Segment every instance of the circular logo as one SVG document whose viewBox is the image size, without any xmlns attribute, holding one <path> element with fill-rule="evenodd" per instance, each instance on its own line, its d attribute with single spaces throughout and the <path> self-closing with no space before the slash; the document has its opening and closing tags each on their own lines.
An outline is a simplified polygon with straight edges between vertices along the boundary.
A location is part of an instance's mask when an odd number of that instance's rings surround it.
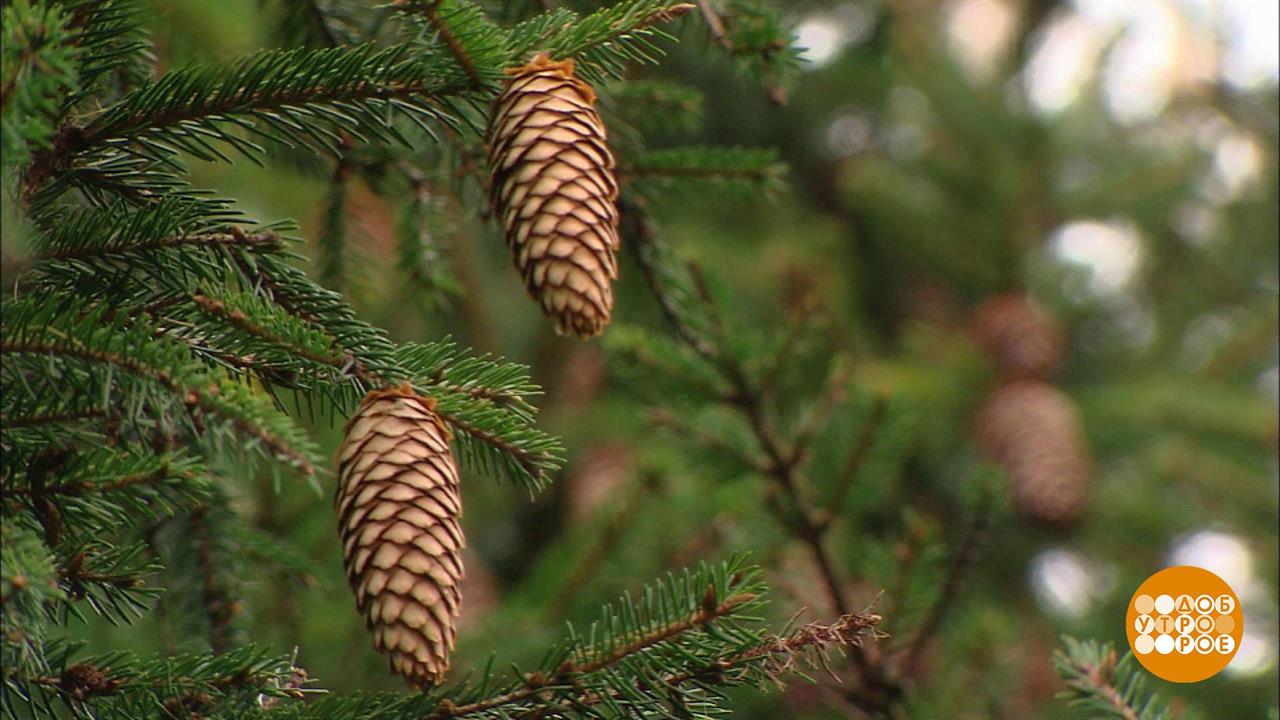
<svg viewBox="0 0 1280 720">
<path fill-rule="evenodd" d="M 1243 616 L 1238 597 L 1226 582 L 1210 571 L 1194 566 L 1176 566 L 1155 573 L 1138 588 L 1128 606 L 1126 621 L 1128 642 L 1139 662 L 1151 673 L 1168 681 L 1186 683 L 1204 680 L 1220 672 L 1233 658 L 1239 646 L 1243 631 Z"/>
</svg>

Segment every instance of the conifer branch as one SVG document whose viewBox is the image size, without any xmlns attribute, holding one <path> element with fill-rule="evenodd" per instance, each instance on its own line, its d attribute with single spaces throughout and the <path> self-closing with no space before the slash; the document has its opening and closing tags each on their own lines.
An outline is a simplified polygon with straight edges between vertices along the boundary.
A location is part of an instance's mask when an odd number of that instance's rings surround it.
<svg viewBox="0 0 1280 720">
<path fill-rule="evenodd" d="M 738 63 L 758 78 L 763 85 L 770 101 L 777 105 L 785 105 L 788 100 L 785 84 L 795 73 L 800 63 L 799 50 L 791 45 L 790 35 L 783 27 L 781 13 L 752 4 L 734 1 L 724 3 L 725 9 L 717 9 L 711 0 L 698 0 L 698 7 L 713 41 Z"/>
<path fill-rule="evenodd" d="M 865 463 L 878 438 L 887 413 L 888 402 L 881 395 L 873 401 L 870 413 L 861 425 L 858 437 L 842 469 L 829 498 L 824 506 L 829 514 L 833 516 L 842 512 L 848 495 L 851 490 L 861 468 Z"/>
<path fill-rule="evenodd" d="M 48 424 L 68 423 L 105 417 L 109 414 L 106 408 L 99 406 L 62 412 L 20 416 L 0 415 L 0 431 L 31 427 Z"/>
<path fill-rule="evenodd" d="M 466 75 L 479 88 L 484 82 L 468 52 L 440 13 L 441 0 L 395 0 L 395 4 L 403 10 L 415 10 L 421 13 L 435 29 L 446 46 Z"/>
<path fill-rule="evenodd" d="M 191 296 L 192 302 L 204 313 L 222 320 L 249 335 L 279 346 L 292 355 L 309 360 L 315 363 L 340 369 L 349 365 L 351 356 L 332 354 L 323 354 L 308 346 L 291 338 L 283 336 L 257 323 L 242 309 L 229 307 L 223 300 L 200 294 Z"/>
<path fill-rule="evenodd" d="M 722 350 L 724 329 L 698 269 L 692 263 L 686 281 L 692 288 L 680 290 L 699 308 L 692 311 L 688 302 L 673 296 L 673 272 L 661 265 L 670 258 L 661 259 L 660 242 L 642 207 L 633 201 L 624 205 L 624 216 L 647 284 L 680 336 L 720 374 L 729 390 L 722 401 L 742 415 L 755 437 L 762 460 L 763 475 L 775 486 L 786 500 L 786 506 L 771 503 L 770 508 L 780 523 L 805 545 L 823 582 L 831 608 L 840 616 L 851 613 L 844 596 L 844 583 L 830 555 L 826 538 L 831 516 L 814 508 L 803 487 L 801 446 L 793 441 L 787 446 L 765 410 L 766 391 L 751 377 L 738 359 Z M 850 649 L 850 657 L 862 682 L 864 692 L 850 697 L 865 710 L 885 715 L 902 693 L 898 682 L 888 674 L 875 648 L 858 646 Z M 709 331 L 694 330 L 689 318 L 693 312 L 702 312 Z"/>
<path fill-rule="evenodd" d="M 216 655 L 223 653 L 227 649 L 230 621 L 233 615 L 232 604 L 216 570 L 212 538 L 207 517 L 210 508 L 206 505 L 194 509 L 189 518 L 190 527 L 197 557 L 203 589 L 203 606 L 209 625 L 209 641 L 212 652 Z"/>
<path fill-rule="evenodd" d="M 694 146 L 667 149 L 647 152 L 631 159 L 620 168 L 619 176 L 625 181 L 646 191 L 658 188 L 668 190 L 687 184 L 698 187 L 715 187 L 768 194 L 778 191 L 784 185 L 785 167 L 779 162 L 775 151 L 746 148 L 713 148 Z"/>
<path fill-rule="evenodd" d="M 209 141 L 224 142 L 253 160 L 260 148 L 232 133 L 236 127 L 291 145 L 316 146 L 331 151 L 339 142 L 334 126 L 359 137 L 363 134 L 406 142 L 381 111 L 401 112 L 418 121 L 444 117 L 432 101 L 470 91 L 470 80 L 451 74 L 430 60 L 406 60 L 411 48 L 402 46 L 379 50 L 369 45 L 350 48 L 261 52 L 227 71 L 215 67 L 175 71 L 126 95 L 86 125 L 64 125 L 54 136 L 51 148 L 35 154 L 24 178 L 23 196 L 29 198 L 49 180 L 69 170 L 77 158 L 97 149 L 114 148 L 166 163 L 181 149 L 207 160 L 226 159 Z"/>
<path fill-rule="evenodd" d="M 928 643 L 940 628 L 949 609 L 954 605 L 969 571 L 976 562 L 984 544 L 992 522 L 994 500 L 990 491 L 985 487 L 980 489 L 980 494 L 973 512 L 973 516 L 965 533 L 953 551 L 948 563 L 948 570 L 937 597 L 929 609 L 923 621 L 919 624 L 902 653 L 900 669 L 905 676 L 912 676 Z"/>
<path fill-rule="evenodd" d="M 1145 688 L 1145 677 L 1130 652 L 1118 663 L 1115 649 L 1109 644 L 1099 644 L 1093 641 L 1081 641 L 1064 635 L 1062 649 L 1055 653 L 1054 666 L 1058 673 L 1066 682 L 1068 689 L 1058 697 L 1104 717 L 1111 717 L 1120 720 L 1168 720 L 1172 717 L 1167 706 Z"/>
<path fill-rule="evenodd" d="M 283 247 L 279 234 L 273 231 L 246 233 L 242 231 L 203 233 L 165 237 L 142 243 L 90 245 L 53 250 L 36 254 L 32 259 L 36 261 L 56 261 L 82 259 L 105 255 L 119 255 L 148 252 L 161 249 L 177 249 L 185 247 L 217 248 L 222 247 L 248 249 L 252 251 L 273 252 L 281 251 Z"/>
<path fill-rule="evenodd" d="M 608 519 L 602 530 L 594 539 L 586 553 L 577 561 L 557 592 L 546 605 L 546 616 L 553 618 L 559 617 L 573 595 L 579 592 L 592 575 L 609 556 L 633 524 L 641 509 L 645 508 L 647 499 L 662 489 L 663 481 L 656 473 L 642 471 L 639 481 L 622 504 L 621 509 Z"/>
<path fill-rule="evenodd" d="M 180 398 L 190 411 L 207 413 L 220 417 L 231 425 L 236 431 L 259 441 L 274 454 L 287 460 L 308 476 L 315 475 L 316 469 L 304 452 L 296 449 L 269 430 L 256 424 L 250 419 L 230 412 L 230 407 L 216 399 L 216 395 L 209 390 L 185 386 L 178 382 L 169 371 L 149 366 L 141 361 L 116 353 L 88 347 L 72 340 L 62 342 L 0 339 L 0 354 L 26 354 L 73 358 L 113 366 L 140 378 L 153 381 Z"/>
</svg>

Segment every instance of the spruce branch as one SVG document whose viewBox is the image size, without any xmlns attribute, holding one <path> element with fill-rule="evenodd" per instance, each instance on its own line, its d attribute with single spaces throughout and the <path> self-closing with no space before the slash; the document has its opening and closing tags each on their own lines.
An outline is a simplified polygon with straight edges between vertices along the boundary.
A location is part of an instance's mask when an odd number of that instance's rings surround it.
<svg viewBox="0 0 1280 720">
<path fill-rule="evenodd" d="M 780 190 L 785 169 L 778 161 L 776 152 L 772 150 L 736 148 L 681 147 L 647 152 L 624 163 L 620 170 L 621 178 L 643 192 L 669 191 L 688 186 L 692 188 L 717 187 L 741 192 L 771 194 Z"/>
<path fill-rule="evenodd" d="M 209 642 L 212 652 L 217 655 L 227 651 L 230 622 L 234 614 L 232 601 L 217 572 L 211 533 L 208 522 L 209 506 L 205 505 L 194 509 L 189 516 L 190 529 L 197 555 L 203 589 L 202 602 L 209 625 Z"/>
<path fill-rule="evenodd" d="M 224 380 L 189 360 L 182 345 L 160 341 L 150 323 L 133 317 L 127 327 L 119 321 L 105 322 L 105 308 L 53 309 L 25 300 L 5 304 L 5 334 L 0 340 L 0 355 L 4 355 L 7 394 L 17 395 L 16 384 L 20 377 L 37 378 L 40 370 L 23 365 L 27 359 L 38 363 L 57 362 L 82 363 L 113 368 L 161 390 L 183 407 L 191 421 L 213 420 L 265 449 L 267 453 L 301 470 L 307 476 L 315 475 L 314 452 L 302 432 L 285 416 L 264 404 L 250 389 Z"/>
<path fill-rule="evenodd" d="M 91 609 L 112 624 L 128 623 L 147 612 L 162 590 L 147 584 L 146 578 L 158 571 L 158 565 L 144 554 L 142 545 L 130 545 L 113 547 L 94 542 L 67 549 L 58 548 L 58 555 L 66 554 L 66 558 L 58 569 L 59 581 L 68 601 L 59 607 L 61 622 L 65 624 L 67 616 L 74 615 L 84 621 L 84 616 L 75 603 L 85 600 Z"/>
<path fill-rule="evenodd" d="M 284 248 L 278 232 L 272 231 L 247 233 L 241 232 L 200 233 L 191 235 L 162 237 L 148 242 L 124 244 L 118 243 L 95 246 L 87 245 L 60 248 L 37 254 L 33 259 L 37 261 L 81 260 L 97 256 L 116 256 L 136 253 L 140 254 L 162 249 L 180 249 L 188 247 L 209 248 L 234 248 L 260 252 L 278 252 Z"/>
<path fill-rule="evenodd" d="M 938 631 L 948 611 L 954 606 L 968 573 L 976 562 L 981 552 L 992 523 L 994 498 L 991 489 L 984 486 L 979 489 L 979 493 L 968 528 L 955 547 L 947 564 L 948 569 L 938 594 L 922 622 L 917 627 L 898 660 L 900 672 L 908 677 L 913 675 L 929 642 Z"/>
<path fill-rule="evenodd" d="M 257 163 L 263 148 L 239 135 L 240 130 L 290 146 L 314 147 L 331 152 L 341 144 L 340 130 L 362 141 L 376 140 L 409 143 L 390 121 L 396 115 L 405 115 L 431 134 L 430 123 L 449 120 L 436 101 L 470 91 L 470 81 L 433 57 L 415 58 L 407 44 L 379 50 L 370 44 L 349 48 L 305 49 L 261 52 L 229 68 L 199 67 L 174 71 L 129 93 L 85 125 L 65 125 L 52 139 L 52 148 L 34 156 L 24 181 L 24 196 L 30 197 L 46 182 L 72 169 L 80 157 L 134 156 L 153 163 L 172 164 L 180 151 L 208 161 L 229 159 L 216 145 L 223 144 Z"/>
<path fill-rule="evenodd" d="M 218 319 L 247 335 L 282 349 L 291 357 L 301 358 L 323 366 L 341 366 L 346 364 L 347 358 L 327 350 L 329 338 L 289 315 L 283 315 L 276 327 L 267 327 L 262 321 L 272 309 L 253 296 L 225 295 L 219 298 L 196 293 L 190 298 L 201 312 Z"/>
<path fill-rule="evenodd" d="M 859 471 L 865 463 L 879 436 L 888 411 L 888 401 L 880 395 L 874 400 L 869 414 L 860 427 L 859 434 L 848 456 L 836 481 L 835 486 L 824 506 L 829 514 L 833 516 L 842 512 L 848 495 L 857 479 Z"/>
<path fill-rule="evenodd" d="M 0 116 L 8 111 L 10 102 L 18 95 L 16 91 L 26 75 L 39 74 L 48 75 L 50 82 L 45 85 L 51 90 L 60 85 L 71 85 L 76 74 L 70 65 L 74 55 L 66 51 L 73 48 L 72 24 L 57 5 L 44 6 L 27 2 L 17 2 L 4 8 L 5 45 L 3 71 L 0 75 Z M 22 108 L 29 113 L 44 103 L 33 102 L 37 99 L 32 97 L 31 107 Z"/>
<path fill-rule="evenodd" d="M 803 472 L 803 445 L 794 437 L 784 438 L 765 408 L 770 396 L 737 356 L 725 349 L 728 345 L 725 328 L 699 268 L 690 262 L 683 274 L 676 271 L 670 252 L 665 249 L 642 205 L 633 200 L 624 204 L 624 225 L 648 286 L 679 336 L 719 374 L 728 390 L 720 401 L 737 412 L 749 426 L 756 442 L 762 474 L 786 501 L 768 506 L 782 526 L 804 544 L 823 582 L 831 608 L 840 616 L 851 613 L 844 595 L 846 588 L 828 549 L 827 538 L 831 516 L 815 507 L 809 497 Z M 865 711 L 886 715 L 901 696 L 901 685 L 889 673 L 876 647 L 855 646 L 849 653 L 862 685 L 861 691 L 851 696 Z"/>
<path fill-rule="evenodd" d="M 630 491 L 620 510 L 608 518 L 587 551 L 576 562 L 559 589 L 546 604 L 545 614 L 553 619 L 559 617 L 569 603 L 610 555 L 633 524 L 640 511 L 647 505 L 648 500 L 661 492 L 665 484 L 662 476 L 650 471 L 641 473 L 639 480 Z"/>
<path fill-rule="evenodd" d="M 624 0 L 582 18 L 571 12 L 563 9 L 542 14 L 516 26 L 509 36 L 508 47 L 513 58 L 524 60 L 534 52 L 546 52 L 554 59 L 576 59 L 580 66 L 580 74 L 593 82 L 599 82 L 611 77 L 620 77 L 624 62 L 653 63 L 662 52 L 653 41 L 657 39 L 671 39 L 670 35 L 660 30 L 657 26 L 677 20 L 695 7 L 688 3 L 673 3 L 668 0 Z"/>
<path fill-rule="evenodd" d="M 0 7 L 0 148 L 7 162 L 20 163 L 33 152 L 48 146 L 57 126 L 60 100 L 77 85 L 75 31 L 62 6 L 21 0 Z"/>
<path fill-rule="evenodd" d="M 42 425 L 69 423 L 106 417 L 108 413 L 107 408 L 99 406 L 61 412 L 27 415 L 0 415 L 0 432 Z"/>
<path fill-rule="evenodd" d="M 395 6 L 402 11 L 420 13 L 434 29 L 466 75 L 476 87 L 482 86 L 486 82 L 477 69 L 475 62 L 453 29 L 452 22 L 455 18 L 448 18 L 442 10 L 442 5 L 448 6 L 445 10 L 460 13 L 464 12 L 472 16 L 471 22 L 476 22 L 474 14 L 483 19 L 483 11 L 469 3 L 446 2 L 442 0 L 395 0 Z"/>
<path fill-rule="evenodd" d="M 93 96 L 109 96 L 129 89 L 144 81 L 150 73 L 154 59 L 144 27 L 146 22 L 140 15 L 139 3 L 128 0 L 63 0 L 59 3 L 70 10 L 68 28 L 74 31 L 77 48 L 77 72 L 79 79 L 77 90 L 64 99 L 63 107 L 65 115 Z"/>
<path fill-rule="evenodd" d="M 156 708 L 179 709 L 194 700 L 200 700 L 200 710 L 207 713 L 225 712 L 241 717 L 260 708 L 260 698 L 297 699 L 309 691 L 299 686 L 299 669 L 293 666 L 293 658 L 276 656 L 250 646 L 235 649 L 215 658 L 205 655 L 184 655 L 144 662 L 125 652 L 72 661 L 73 648 L 49 646 L 43 650 L 57 660 L 48 673 L 31 674 L 9 666 L 4 669 L 3 702 L 8 708 L 17 696 L 52 709 L 54 699 L 64 703 L 77 713 L 119 718 L 155 716 Z"/>
<path fill-rule="evenodd" d="M 611 118 L 616 116 L 617 122 L 610 120 L 610 127 L 623 123 L 636 128 L 646 135 L 651 131 L 667 133 L 691 133 L 701 126 L 704 110 L 703 96 L 698 90 L 682 84 L 657 80 L 629 79 L 625 82 L 610 84 L 605 90 L 604 96 L 608 101 L 605 110 Z"/>
<path fill-rule="evenodd" d="M 1103 716 L 1127 720 L 1169 720 L 1172 716 L 1167 707 L 1157 696 L 1147 691 L 1144 674 L 1139 668 L 1131 652 L 1117 663 L 1116 652 L 1110 644 L 1100 644 L 1091 640 L 1083 641 L 1064 635 L 1062 648 L 1054 653 L 1054 667 L 1069 689 L 1058 696 L 1071 704 Z"/>
<path fill-rule="evenodd" d="M 750 0 L 726 0 L 720 3 L 709 0 L 698 0 L 698 8 L 714 42 L 728 54 L 742 69 L 758 79 L 765 88 L 768 98 L 776 105 L 785 105 L 788 101 L 786 85 L 798 70 L 800 63 L 800 49 L 793 46 L 791 34 L 784 28 L 780 13 Z"/>
</svg>

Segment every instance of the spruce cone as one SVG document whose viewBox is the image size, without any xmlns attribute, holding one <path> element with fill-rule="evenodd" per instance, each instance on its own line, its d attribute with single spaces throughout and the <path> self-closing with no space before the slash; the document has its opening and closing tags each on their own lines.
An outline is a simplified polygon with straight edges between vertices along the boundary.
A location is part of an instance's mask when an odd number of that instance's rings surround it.
<svg viewBox="0 0 1280 720">
<path fill-rule="evenodd" d="M 982 303 L 975 311 L 973 317 L 973 330 L 976 341 L 987 354 L 1000 374 L 1007 379 L 1047 379 L 1053 376 L 1062 360 L 1064 340 L 1062 329 L 1044 309 L 1027 296 L 1015 293 L 995 296 Z"/>
<path fill-rule="evenodd" d="M 455 644 L 455 622 L 460 610 L 459 584 L 464 574 L 460 555 L 465 543 L 459 521 L 461 510 L 458 473 L 448 442 L 448 431 L 434 411 L 434 401 L 417 396 L 407 384 L 401 388 L 370 392 L 347 424 L 338 456 L 338 488 L 335 500 L 348 580 L 355 592 L 357 605 L 374 637 L 374 646 L 388 657 L 390 668 L 413 686 L 425 689 L 439 683 L 449 668 L 449 655 Z"/>
<path fill-rule="evenodd" d="M 573 61 L 556 62 L 541 53 L 526 65 L 506 71 L 513 77 L 497 100 L 489 130 L 490 192 L 495 215 L 503 227 L 516 264 L 532 297 L 556 323 L 558 333 L 589 337 L 601 333 L 610 320 L 612 305 L 612 282 L 619 274 L 615 254 L 619 246 L 617 200 L 618 188 L 614 175 L 614 159 L 606 141 L 606 129 L 594 108 L 595 94 L 590 86 L 574 77 Z"/>
<path fill-rule="evenodd" d="M 991 460 L 1005 469 L 1009 479 L 1012 503 L 1016 510 L 1033 519 L 1055 526 L 1070 525 L 1084 512 L 1092 473 L 1092 463 L 1083 439 L 1080 417 L 1072 401 L 1055 387 L 1041 381 L 1020 381 L 1003 386 L 991 394 L 978 414 L 976 422 L 976 439 Z"/>
</svg>

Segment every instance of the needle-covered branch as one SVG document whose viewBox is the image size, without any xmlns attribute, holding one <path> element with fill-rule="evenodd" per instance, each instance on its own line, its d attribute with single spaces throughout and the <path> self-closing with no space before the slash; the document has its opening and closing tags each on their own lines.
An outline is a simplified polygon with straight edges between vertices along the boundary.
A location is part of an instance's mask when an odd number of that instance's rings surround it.
<svg viewBox="0 0 1280 720">
<path fill-rule="evenodd" d="M 1116 718 L 1120 720 L 1169 720 L 1172 716 L 1167 706 L 1154 694 L 1147 691 L 1144 673 L 1130 652 L 1118 662 L 1116 652 L 1110 645 L 1063 636 L 1063 649 L 1054 654 L 1054 668 L 1067 684 L 1068 688 L 1059 698 L 1093 713 L 1098 717 Z"/>
</svg>

